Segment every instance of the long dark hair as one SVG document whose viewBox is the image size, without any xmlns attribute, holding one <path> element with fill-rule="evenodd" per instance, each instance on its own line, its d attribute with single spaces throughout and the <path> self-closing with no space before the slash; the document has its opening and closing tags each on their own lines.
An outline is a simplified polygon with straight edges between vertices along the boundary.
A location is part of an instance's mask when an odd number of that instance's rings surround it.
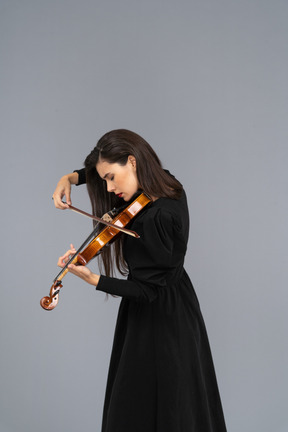
<svg viewBox="0 0 288 432">
<path fill-rule="evenodd" d="M 139 184 L 141 190 L 150 196 L 158 198 L 163 197 L 168 197 L 174 199 L 179 199 L 182 191 L 182 184 L 162 168 L 162 165 L 157 155 L 150 145 L 139 135 L 131 131 L 123 129 L 117 129 L 109 132 L 102 136 L 95 147 L 85 160 L 86 179 L 87 187 L 92 206 L 93 215 L 100 217 L 113 208 L 122 206 L 124 203 L 122 199 L 118 197 L 113 193 L 107 192 L 106 181 L 101 178 L 96 170 L 96 166 L 99 161 L 105 161 L 109 163 L 117 163 L 123 166 L 126 165 L 129 156 L 133 155 L 136 161 L 136 171 Z M 113 244 L 114 248 L 104 248 L 100 256 L 103 262 L 106 276 L 111 276 L 113 272 L 114 263 L 121 274 L 127 274 L 127 267 L 122 252 L 122 236 L 119 237 Z"/>
</svg>

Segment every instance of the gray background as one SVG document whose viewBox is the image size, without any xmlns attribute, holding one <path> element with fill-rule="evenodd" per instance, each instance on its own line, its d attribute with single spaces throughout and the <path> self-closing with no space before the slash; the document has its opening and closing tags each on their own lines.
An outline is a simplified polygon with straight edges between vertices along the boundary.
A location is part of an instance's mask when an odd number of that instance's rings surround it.
<svg viewBox="0 0 288 432">
<path fill-rule="evenodd" d="M 119 299 L 109 299 L 70 275 L 66 276 L 58 307 L 50 314 L 39 307 L 40 298 L 48 294 L 52 281 L 58 272 L 56 261 L 72 241 L 77 246 L 92 230 L 91 222 L 72 212 L 55 210 L 51 197 L 60 176 L 82 166 L 83 161 L 102 134 L 111 129 L 122 127 L 136 131 L 149 141 L 158 153 L 165 167 L 171 170 L 184 184 L 188 194 L 191 217 L 191 232 L 186 266 L 199 297 L 209 334 L 228 430 L 232 432 L 286 432 L 288 427 L 287 408 L 287 218 L 287 82 L 288 4 L 286 0 L 219 0 L 72 1 L 66 0 L 0 0 L 1 85 L 1 316 L 1 382 L 0 432 L 99 431 L 108 365 Z M 85 187 L 73 189 L 73 204 L 88 211 L 90 206 Z"/>
</svg>

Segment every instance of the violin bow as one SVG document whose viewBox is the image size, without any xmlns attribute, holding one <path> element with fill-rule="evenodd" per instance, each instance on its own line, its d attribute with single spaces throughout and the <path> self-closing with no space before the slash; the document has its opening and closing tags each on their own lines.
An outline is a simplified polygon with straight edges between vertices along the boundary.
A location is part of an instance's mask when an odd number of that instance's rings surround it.
<svg viewBox="0 0 288 432">
<path fill-rule="evenodd" d="M 140 236 L 134 231 L 124 228 L 120 227 L 117 225 L 106 221 L 101 218 L 98 217 L 90 214 L 71 205 L 66 203 L 67 202 L 63 202 L 63 203 L 68 205 L 69 209 L 70 209 L 75 212 L 81 214 L 94 220 L 95 220 L 100 223 L 116 229 L 120 231 L 136 238 L 140 238 Z"/>
</svg>

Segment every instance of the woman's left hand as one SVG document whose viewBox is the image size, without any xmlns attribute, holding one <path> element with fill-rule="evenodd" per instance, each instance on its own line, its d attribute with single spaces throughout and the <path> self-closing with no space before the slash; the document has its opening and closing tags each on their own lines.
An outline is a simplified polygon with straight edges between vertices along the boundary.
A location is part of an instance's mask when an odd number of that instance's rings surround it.
<svg viewBox="0 0 288 432">
<path fill-rule="evenodd" d="M 98 282 L 99 282 L 100 276 L 92 272 L 91 271 L 90 269 L 85 266 L 72 264 L 69 264 L 67 268 L 68 268 L 69 272 L 79 277 L 85 281 L 86 282 L 94 286 L 97 286 Z M 64 256 L 59 257 L 57 265 L 62 268 L 64 267 L 71 257 L 73 255 L 76 253 L 76 249 L 74 247 L 72 243 L 69 250 L 63 255 Z"/>
</svg>

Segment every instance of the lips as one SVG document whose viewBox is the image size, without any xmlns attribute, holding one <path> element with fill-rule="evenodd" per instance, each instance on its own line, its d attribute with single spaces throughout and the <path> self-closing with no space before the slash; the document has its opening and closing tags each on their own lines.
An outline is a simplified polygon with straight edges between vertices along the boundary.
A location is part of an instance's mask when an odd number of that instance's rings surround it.
<svg viewBox="0 0 288 432">
<path fill-rule="evenodd" d="M 122 198 L 123 194 L 124 193 L 118 193 L 120 194 L 115 194 L 120 198 Z"/>
</svg>

